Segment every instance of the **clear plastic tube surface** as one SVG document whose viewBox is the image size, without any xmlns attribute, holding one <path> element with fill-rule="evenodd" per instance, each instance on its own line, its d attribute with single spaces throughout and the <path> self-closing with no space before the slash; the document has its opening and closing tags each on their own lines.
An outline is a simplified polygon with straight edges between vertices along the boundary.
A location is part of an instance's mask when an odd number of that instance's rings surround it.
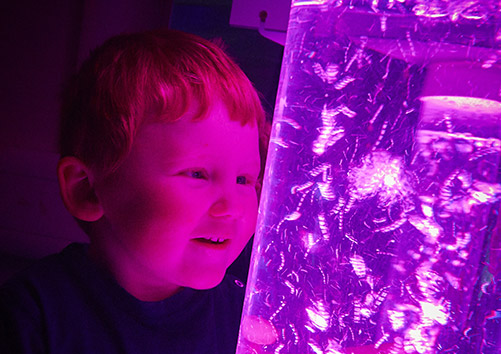
<svg viewBox="0 0 501 354">
<path fill-rule="evenodd" d="M 397 1 L 296 1 L 292 5 L 274 122 L 237 353 L 500 353 L 500 295 L 497 215 L 501 193 L 499 163 L 501 148 L 500 4 L 495 1 Z"/>
</svg>

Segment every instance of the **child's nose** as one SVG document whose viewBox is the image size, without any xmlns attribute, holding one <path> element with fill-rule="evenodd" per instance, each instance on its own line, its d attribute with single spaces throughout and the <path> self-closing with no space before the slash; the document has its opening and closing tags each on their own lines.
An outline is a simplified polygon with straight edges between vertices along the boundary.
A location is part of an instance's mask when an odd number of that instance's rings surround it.
<svg viewBox="0 0 501 354">
<path fill-rule="evenodd" d="M 234 190 L 225 190 L 216 200 L 212 205 L 209 211 L 210 215 L 214 217 L 232 218 L 236 218 L 242 215 L 242 208 L 237 196 Z"/>
</svg>

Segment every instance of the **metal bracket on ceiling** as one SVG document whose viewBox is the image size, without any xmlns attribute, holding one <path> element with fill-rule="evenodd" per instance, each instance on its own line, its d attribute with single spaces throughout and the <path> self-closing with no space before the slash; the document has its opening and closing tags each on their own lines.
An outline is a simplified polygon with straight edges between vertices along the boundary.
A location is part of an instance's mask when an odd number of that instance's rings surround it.
<svg viewBox="0 0 501 354">
<path fill-rule="evenodd" d="M 265 25 L 267 16 L 268 16 L 267 12 L 264 10 L 259 13 L 260 22 L 259 23 L 258 31 L 262 36 L 275 42 L 283 46 L 285 45 L 286 37 L 286 32 L 282 31 L 271 30 L 265 29 Z"/>
</svg>

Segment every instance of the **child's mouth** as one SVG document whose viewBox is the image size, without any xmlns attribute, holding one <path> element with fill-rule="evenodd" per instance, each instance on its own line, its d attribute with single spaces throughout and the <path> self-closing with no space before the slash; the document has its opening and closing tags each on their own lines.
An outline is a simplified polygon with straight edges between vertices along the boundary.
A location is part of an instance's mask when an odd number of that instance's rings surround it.
<svg viewBox="0 0 501 354">
<path fill-rule="evenodd" d="M 215 245 L 225 244 L 228 240 L 224 238 L 220 237 L 202 237 L 194 239 L 199 242 L 208 244 Z"/>
</svg>

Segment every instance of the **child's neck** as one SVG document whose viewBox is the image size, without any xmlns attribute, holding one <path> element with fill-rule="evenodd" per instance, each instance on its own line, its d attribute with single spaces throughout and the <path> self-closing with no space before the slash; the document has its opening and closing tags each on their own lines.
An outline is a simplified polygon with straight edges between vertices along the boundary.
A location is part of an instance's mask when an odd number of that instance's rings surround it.
<svg viewBox="0 0 501 354">
<path fill-rule="evenodd" d="M 165 281 L 152 277 L 150 271 L 137 263 L 132 259 L 115 244 L 111 248 L 98 242 L 90 242 L 88 253 L 89 258 L 105 271 L 109 273 L 121 287 L 131 295 L 139 300 L 147 302 L 154 302 L 163 300 L 172 296 L 183 289 L 178 286 L 168 286 Z"/>
</svg>

